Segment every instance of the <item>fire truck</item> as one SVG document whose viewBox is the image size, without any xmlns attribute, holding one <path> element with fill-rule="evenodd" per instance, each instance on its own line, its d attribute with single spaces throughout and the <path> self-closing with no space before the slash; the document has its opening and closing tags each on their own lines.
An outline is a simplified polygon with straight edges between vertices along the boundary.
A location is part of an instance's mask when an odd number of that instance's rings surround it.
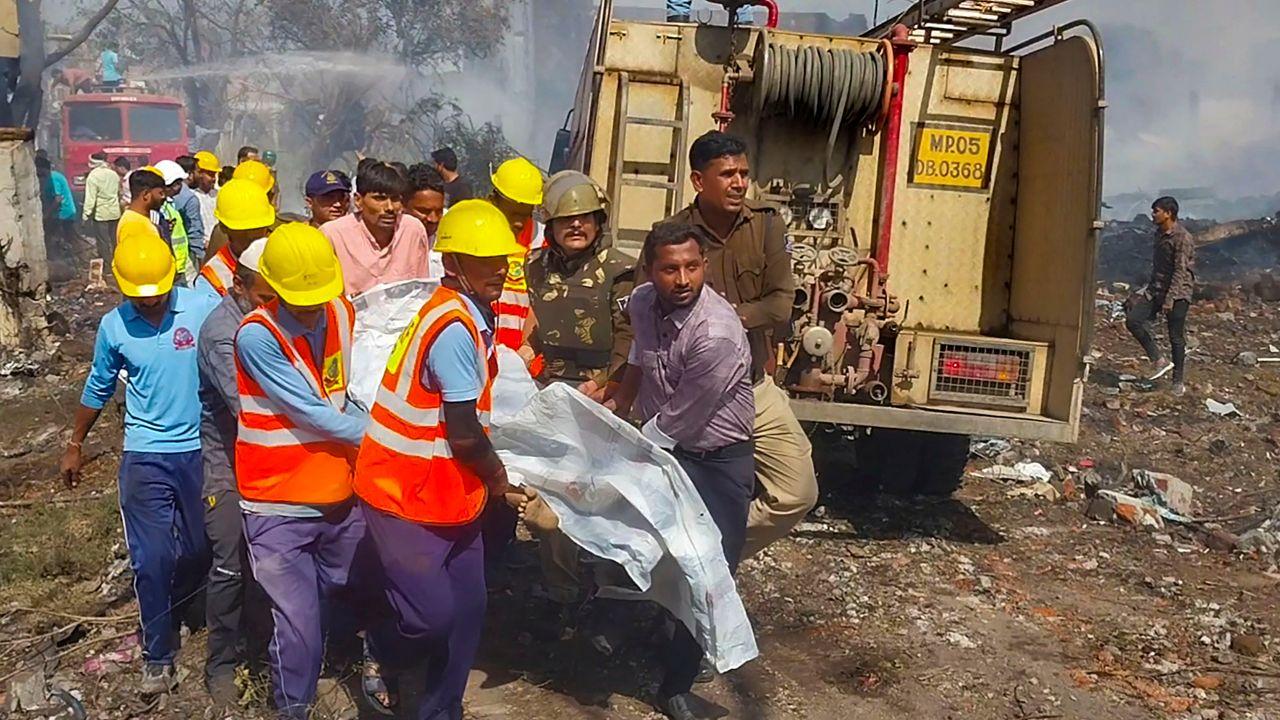
<svg viewBox="0 0 1280 720">
<path fill-rule="evenodd" d="M 64 170 L 75 193 L 82 194 L 89 169 L 89 158 L 94 153 L 105 152 L 111 161 L 120 156 L 127 157 L 134 168 L 163 159 L 171 159 L 188 153 L 189 143 L 185 104 L 178 98 L 148 93 L 138 88 L 122 88 L 66 96 L 61 103 L 60 131 L 59 144 Z"/>
<path fill-rule="evenodd" d="M 780 333 L 775 380 L 787 391 L 802 422 L 858 430 L 858 465 L 912 491 L 947 492 L 959 482 L 971 434 L 1072 442 L 1078 437 L 1092 326 L 1094 260 L 1100 227 L 1105 97 L 1103 46 L 1097 29 L 1087 21 L 1069 23 L 1015 45 L 1009 42 L 1012 26 L 1062 0 L 926 0 L 860 38 L 780 31 L 776 1 L 717 0 L 728 10 L 727 24 L 618 21 L 605 0 L 596 23 L 571 121 L 559 138 L 564 165 L 590 174 L 612 198 L 611 222 L 620 247 L 636 249 L 654 223 L 675 213 L 695 197 L 687 166 L 688 145 L 707 130 L 722 129 L 746 141 L 752 170 L 752 195 L 782 209 L 797 287 L 790 333 Z M 742 5 L 764 5 L 769 11 L 766 26 L 733 24 Z"/>
</svg>

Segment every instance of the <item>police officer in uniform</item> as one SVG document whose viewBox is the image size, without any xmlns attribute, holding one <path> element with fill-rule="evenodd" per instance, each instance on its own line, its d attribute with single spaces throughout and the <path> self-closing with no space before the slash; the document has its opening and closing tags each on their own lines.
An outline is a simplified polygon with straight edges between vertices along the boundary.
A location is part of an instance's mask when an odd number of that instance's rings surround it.
<svg viewBox="0 0 1280 720">
<path fill-rule="evenodd" d="M 585 174 L 568 170 L 551 177 L 544 193 L 546 246 L 533 256 L 525 270 L 536 324 L 532 342 L 546 362 L 540 380 L 579 383 L 590 380 L 599 385 L 626 362 L 632 336 L 625 304 L 634 286 L 634 260 L 612 246 L 603 192 Z"/>
<path fill-rule="evenodd" d="M 625 306 L 634 286 L 634 260 L 612 246 L 604 193 L 590 178 L 580 172 L 566 171 L 554 175 L 545 186 L 543 207 L 546 245 L 534 254 L 525 268 L 535 325 L 530 342 L 546 363 L 538 379 L 547 382 L 567 382 L 586 387 L 603 387 L 610 376 L 626 363 L 633 335 Z M 540 527 L 528 514 L 537 512 L 540 504 L 536 498 L 525 517 L 527 526 L 541 537 L 540 550 L 549 599 L 561 605 L 563 621 L 580 594 L 577 546 L 552 527 Z M 554 516 L 542 515 L 554 526 Z"/>
</svg>

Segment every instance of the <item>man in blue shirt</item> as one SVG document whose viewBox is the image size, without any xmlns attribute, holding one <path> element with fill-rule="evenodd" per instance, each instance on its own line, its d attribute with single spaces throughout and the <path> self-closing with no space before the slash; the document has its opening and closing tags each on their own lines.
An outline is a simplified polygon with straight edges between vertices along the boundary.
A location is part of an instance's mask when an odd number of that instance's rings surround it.
<svg viewBox="0 0 1280 720">
<path fill-rule="evenodd" d="M 118 43 L 112 41 L 107 43 L 100 56 L 99 67 L 102 85 L 108 87 L 117 87 L 123 84 L 123 77 L 119 69 Z"/>
<path fill-rule="evenodd" d="M 127 300 L 102 318 L 96 339 L 93 362 L 75 418 L 72 436 L 60 463 L 66 485 L 77 486 L 83 461 L 82 444 L 115 390 L 121 369 L 127 372 L 124 444 L 119 474 L 119 492 L 122 518 L 134 575 L 142 626 L 144 666 L 141 688 L 146 695 L 160 694 L 173 688 L 177 680 L 174 670 L 179 613 L 174 611 L 197 592 L 207 563 L 201 497 L 200 407 L 196 344 L 201 325 L 218 300 L 192 290 L 174 287 L 176 268 L 170 249 L 155 233 L 138 224 L 122 228 L 111 270 Z"/>
</svg>

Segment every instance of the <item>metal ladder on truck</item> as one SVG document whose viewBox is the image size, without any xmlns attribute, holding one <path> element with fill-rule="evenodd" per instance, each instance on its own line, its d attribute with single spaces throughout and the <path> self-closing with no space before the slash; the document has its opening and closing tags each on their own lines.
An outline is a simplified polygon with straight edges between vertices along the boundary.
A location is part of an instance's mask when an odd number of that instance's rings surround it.
<svg viewBox="0 0 1280 720">
<path fill-rule="evenodd" d="M 948 45 L 975 37 L 994 37 L 995 49 L 999 52 L 1014 22 L 1059 4 L 1066 0 L 917 0 L 902 14 L 883 23 L 868 33 L 868 37 L 888 37 L 895 24 L 904 24 L 911 30 L 910 39 L 916 42 L 938 45 Z"/>
<path fill-rule="evenodd" d="M 630 190 L 662 190 L 663 197 L 660 217 L 668 217 L 683 208 L 686 177 L 685 149 L 689 143 L 690 94 L 687 81 L 683 78 L 620 72 L 618 79 L 615 122 L 613 130 L 614 141 L 610 160 L 608 192 L 616 207 L 624 206 L 624 194 Z M 676 93 L 671 119 L 633 114 L 633 97 L 639 88 L 651 89 L 666 88 Z M 628 135 L 640 128 L 660 128 L 669 130 L 669 147 L 666 141 L 636 149 L 642 153 L 649 152 L 649 158 L 639 158 L 629 151 Z M 637 253 L 650 227 L 626 227 L 622 218 L 616 218 L 614 226 L 619 249 Z"/>
</svg>

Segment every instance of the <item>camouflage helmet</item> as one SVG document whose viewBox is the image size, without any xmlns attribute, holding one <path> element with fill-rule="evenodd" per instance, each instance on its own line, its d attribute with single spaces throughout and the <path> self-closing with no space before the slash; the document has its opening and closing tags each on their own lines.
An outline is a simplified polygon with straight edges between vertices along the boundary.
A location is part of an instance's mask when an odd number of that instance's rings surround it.
<svg viewBox="0 0 1280 720">
<path fill-rule="evenodd" d="M 563 171 L 552 176 L 545 186 L 542 210 L 547 223 L 554 219 L 577 216 L 597 212 L 606 212 L 607 198 L 597 184 L 585 174 L 575 171 Z"/>
</svg>

